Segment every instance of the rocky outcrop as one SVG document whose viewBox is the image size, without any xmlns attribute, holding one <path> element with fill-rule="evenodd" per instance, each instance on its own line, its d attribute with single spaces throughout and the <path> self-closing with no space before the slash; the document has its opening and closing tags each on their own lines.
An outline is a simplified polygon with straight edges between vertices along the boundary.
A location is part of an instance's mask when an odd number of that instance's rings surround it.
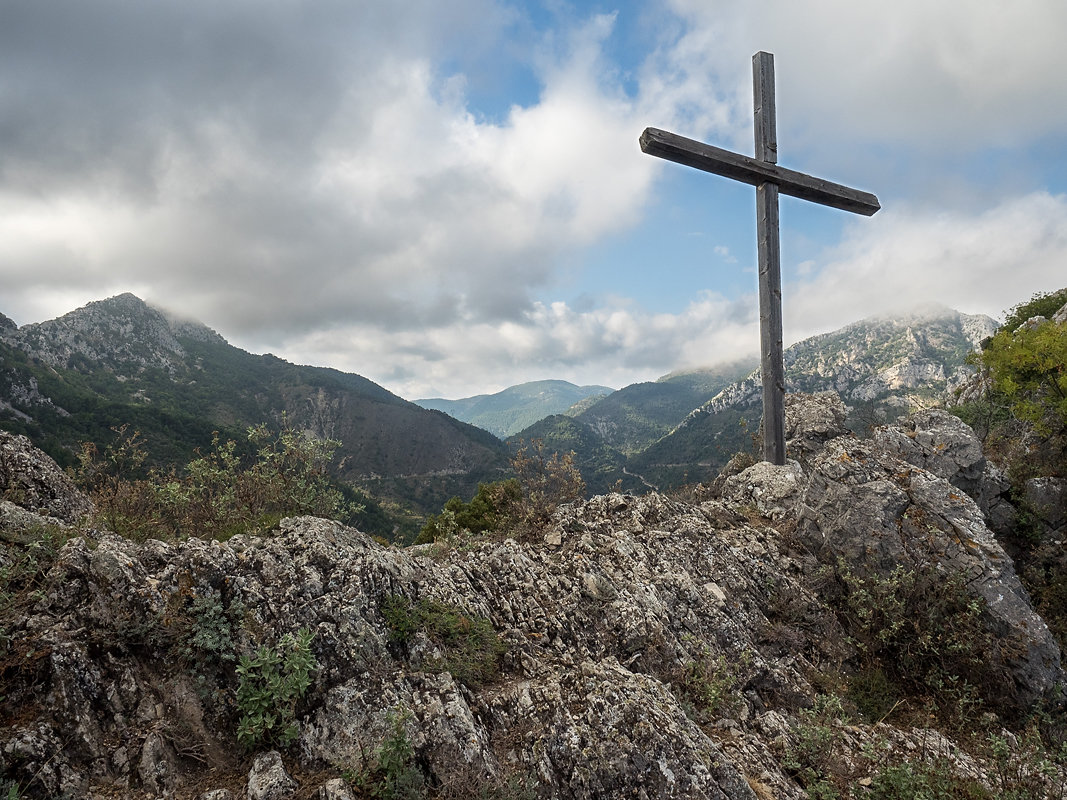
<svg viewBox="0 0 1067 800">
<path fill-rule="evenodd" d="M 784 468 L 756 464 L 724 480 L 720 497 L 686 504 L 662 496 L 609 494 L 558 510 L 548 530 L 535 540 L 498 539 L 394 549 L 335 522 L 308 517 L 286 519 L 270 534 L 217 541 L 135 542 L 103 532 L 71 538 L 29 594 L 19 594 L 6 624 L 0 768 L 28 797 L 105 795 L 219 798 L 353 797 L 367 781 L 396 780 L 427 796 L 715 798 L 721 800 L 804 797 L 803 776 L 794 765 L 824 686 L 855 665 L 860 655 L 815 577 L 840 557 L 855 569 L 888 576 L 898 565 L 925 563 L 966 576 L 974 599 L 985 602 L 983 625 L 1005 646 L 996 653 L 1013 689 L 999 710 L 1006 715 L 1044 697 L 1063 675 L 1057 649 L 971 499 L 947 479 L 841 432 L 839 400 L 827 395 L 790 402 L 791 447 L 798 458 Z M 292 707 L 298 727 L 290 744 L 267 736 L 248 751 L 237 747 L 236 731 L 248 714 L 236 701 L 241 676 L 275 654 L 278 674 L 301 630 L 315 659 L 309 688 Z M 866 782 L 880 766 L 863 753 L 927 751 L 927 742 L 993 790 L 993 773 L 937 732 L 874 721 L 825 722 L 849 775 Z M 383 752 L 392 754 L 392 772 L 383 777 Z"/>
<path fill-rule="evenodd" d="M 34 447 L 27 437 L 0 431 L 0 497 L 21 507 L 24 511 L 51 518 L 72 525 L 91 511 L 91 502 L 76 489 L 71 481 L 52 459 Z"/>
<path fill-rule="evenodd" d="M 175 362 L 184 357 L 184 351 L 165 316 L 133 295 L 127 293 L 102 301 L 94 302 L 49 322 L 25 325 L 14 331 L 5 331 L 5 340 L 48 366 L 77 369 L 87 363 L 94 362 L 137 368 L 155 367 L 170 370 Z"/>
</svg>

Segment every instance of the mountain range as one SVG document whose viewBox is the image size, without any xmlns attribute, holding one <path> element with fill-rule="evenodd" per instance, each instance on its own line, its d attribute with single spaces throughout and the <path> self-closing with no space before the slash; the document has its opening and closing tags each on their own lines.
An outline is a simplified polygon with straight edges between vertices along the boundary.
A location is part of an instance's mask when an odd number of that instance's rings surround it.
<svg viewBox="0 0 1067 800">
<path fill-rule="evenodd" d="M 455 418 L 482 428 L 503 439 L 519 432 L 548 415 L 564 413 L 582 402 L 594 402 L 615 392 L 608 386 L 577 386 L 564 380 L 542 380 L 513 386 L 493 394 L 486 394 L 455 400 L 440 398 L 419 399 L 414 402 L 424 408 L 441 411 Z"/>
<path fill-rule="evenodd" d="M 615 391 L 603 386 L 578 386 L 562 381 L 540 381 L 466 399 L 406 401 L 364 377 L 327 368 L 295 365 L 269 354 L 255 355 L 234 347 L 206 325 L 167 314 L 129 293 L 91 304 L 51 321 L 19 327 L 0 314 L 0 428 L 25 434 L 62 464 L 72 464 L 81 441 L 104 444 L 115 439 L 113 428 L 125 424 L 140 430 L 159 464 L 185 464 L 197 449 L 210 446 L 213 431 L 237 440 L 250 425 L 284 423 L 341 442 L 337 478 L 418 515 L 435 512 L 452 494 L 470 498 L 479 483 L 507 476 L 509 441 L 542 439 L 548 450 L 573 451 L 591 493 L 617 488 L 635 492 L 710 479 L 738 450 L 752 450 L 761 412 L 759 374 L 751 360 L 667 375 Z M 785 353 L 789 391 L 838 391 L 851 409 L 850 426 L 857 431 L 938 399 L 967 377 L 966 355 L 997 328 L 994 320 L 938 307 L 907 315 L 869 319 L 793 345 Z"/>
<path fill-rule="evenodd" d="M 637 384 L 612 394 L 569 419 L 554 417 L 539 422 L 512 438 L 542 438 L 550 449 L 574 450 L 590 489 L 600 492 L 612 487 L 640 492 L 649 487 L 665 489 L 712 479 L 737 451 L 759 452 L 756 443 L 762 411 L 760 370 L 745 371 L 743 361 L 713 370 L 669 376 L 651 384 Z M 906 314 L 862 320 L 834 332 L 812 337 L 785 350 L 787 392 L 837 391 L 850 407 L 849 428 L 862 436 L 873 425 L 892 421 L 912 409 L 936 404 L 974 374 L 965 357 L 996 331 L 997 323 L 985 315 L 969 315 L 938 306 Z M 694 387 L 697 402 L 685 412 L 686 403 L 673 401 L 679 385 Z M 669 428 L 657 436 L 655 427 Z M 709 391 L 702 398 L 698 389 Z"/>
<path fill-rule="evenodd" d="M 421 512 L 436 509 L 451 495 L 472 493 L 481 481 L 501 478 L 509 457 L 506 445 L 488 432 L 410 403 L 363 377 L 326 368 L 295 365 L 269 354 L 256 356 L 231 345 L 205 325 L 173 317 L 129 293 L 89 304 L 52 321 L 16 327 L 9 321 L 0 328 L 0 427 L 27 435 L 61 464 L 72 465 L 80 441 L 113 442 L 112 428 L 124 424 L 140 430 L 154 459 L 161 464 L 185 464 L 197 448 L 209 448 L 214 430 L 239 442 L 248 427 L 261 423 L 286 424 L 338 442 L 339 479 L 402 502 Z"/>
</svg>

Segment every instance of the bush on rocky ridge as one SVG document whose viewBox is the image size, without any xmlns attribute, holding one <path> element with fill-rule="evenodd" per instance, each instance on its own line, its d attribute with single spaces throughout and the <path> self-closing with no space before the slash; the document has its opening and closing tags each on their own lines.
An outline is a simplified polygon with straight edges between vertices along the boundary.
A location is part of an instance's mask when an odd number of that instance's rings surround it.
<svg viewBox="0 0 1067 800">
<path fill-rule="evenodd" d="M 623 795 L 718 800 L 830 798 L 899 800 L 917 791 L 936 798 L 1063 798 L 1067 761 L 1049 734 L 1065 716 L 1055 700 L 1064 677 L 1060 654 L 975 502 L 997 483 L 962 423 L 939 411 L 861 441 L 841 430 L 839 398 L 790 398 L 790 452 L 802 458 L 784 467 L 755 463 L 724 480 L 719 496 L 691 503 L 613 493 L 557 507 L 543 528 L 473 538 L 462 547 L 390 547 L 342 524 L 308 516 L 283 519 L 271 536 L 135 541 L 98 529 L 90 541 L 62 520 L 64 542 L 0 618 L 0 785 L 26 798 L 90 796 L 340 798 L 398 796 L 434 800 L 468 797 L 580 800 Z M 287 725 L 276 725 L 253 754 L 238 747 L 240 687 L 236 665 L 302 629 L 317 668 L 295 706 L 296 738 L 285 747 Z M 966 708 L 964 725 L 921 713 L 937 688 L 903 681 L 891 659 L 966 678 L 971 659 L 944 660 L 937 649 L 957 650 L 957 631 L 991 642 L 988 669 L 1009 673 L 1012 691 L 993 710 Z M 0 568 L 37 546 L 31 527 L 14 528 L 15 512 L 0 518 Z M 900 564 L 920 577 L 923 564 L 949 579 L 959 574 L 966 603 L 938 604 L 936 587 L 894 571 Z M 24 485 L 22 518 L 38 518 L 53 496 Z M 496 670 L 488 681 L 462 676 L 463 663 L 484 663 Z M 938 608 L 979 627 L 937 625 Z M 33 461 L 23 450 L 10 463 Z"/>
<path fill-rule="evenodd" d="M 101 453 L 93 443 L 85 443 L 79 455 L 78 482 L 89 492 L 101 521 L 114 531 L 135 539 L 150 537 L 169 539 L 193 535 L 218 539 L 256 528 L 269 528 L 287 514 L 310 514 L 347 521 L 362 508 L 349 501 L 328 475 L 327 467 L 340 443 L 316 438 L 286 426 L 276 433 L 261 424 L 247 430 L 247 446 L 254 454 L 244 456 L 238 442 L 214 436 L 211 450 L 194 458 L 180 471 L 142 470 L 148 454 L 141 434 L 124 426 L 115 429 L 116 439 Z"/>
</svg>

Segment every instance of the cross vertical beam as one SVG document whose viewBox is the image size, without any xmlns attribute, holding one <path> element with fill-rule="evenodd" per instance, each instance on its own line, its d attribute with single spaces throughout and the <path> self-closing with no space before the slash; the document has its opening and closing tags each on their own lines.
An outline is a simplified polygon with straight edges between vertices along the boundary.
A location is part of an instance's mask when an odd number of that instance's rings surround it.
<svg viewBox="0 0 1067 800">
<path fill-rule="evenodd" d="M 763 460 L 779 465 L 785 464 L 784 365 L 778 199 L 780 193 L 869 217 L 881 209 L 876 195 L 777 166 L 777 152 L 773 54 L 758 52 L 753 57 L 753 88 L 755 125 L 755 159 L 654 128 L 646 128 L 640 138 L 641 150 L 648 154 L 756 186 L 761 344 L 761 370 L 763 390 L 764 433 Z"/>
<path fill-rule="evenodd" d="M 762 181 L 756 187 L 757 232 L 763 416 L 763 460 L 778 465 L 785 465 L 784 397 L 785 389 L 780 254 L 778 184 L 771 181 Z M 770 164 L 777 164 L 777 151 L 773 55 L 760 51 L 752 57 L 753 72 L 755 159 Z"/>
</svg>

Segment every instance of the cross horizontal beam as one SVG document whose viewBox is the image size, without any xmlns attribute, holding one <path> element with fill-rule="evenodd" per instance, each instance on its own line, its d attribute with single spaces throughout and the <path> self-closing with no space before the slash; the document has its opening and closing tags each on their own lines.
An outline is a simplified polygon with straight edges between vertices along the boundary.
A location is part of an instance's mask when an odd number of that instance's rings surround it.
<svg viewBox="0 0 1067 800">
<path fill-rule="evenodd" d="M 780 193 L 869 217 L 881 208 L 875 195 L 791 170 L 769 162 L 738 154 L 672 133 L 651 127 L 645 129 L 640 138 L 642 152 L 701 170 L 737 180 L 757 187 L 764 182 L 778 184 Z"/>
</svg>

